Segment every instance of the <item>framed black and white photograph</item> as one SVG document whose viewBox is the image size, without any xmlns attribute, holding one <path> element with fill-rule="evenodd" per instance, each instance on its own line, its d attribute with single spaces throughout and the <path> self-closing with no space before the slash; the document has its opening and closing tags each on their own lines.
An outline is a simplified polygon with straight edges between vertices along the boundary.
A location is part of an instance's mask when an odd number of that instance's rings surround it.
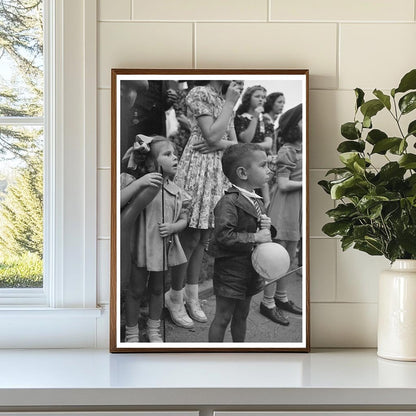
<svg viewBox="0 0 416 416">
<path fill-rule="evenodd" d="M 113 69 L 112 73 L 111 288 L 110 352 L 144 352 L 309 351 L 309 278 L 308 185 L 308 70 L 179 70 Z"/>
</svg>

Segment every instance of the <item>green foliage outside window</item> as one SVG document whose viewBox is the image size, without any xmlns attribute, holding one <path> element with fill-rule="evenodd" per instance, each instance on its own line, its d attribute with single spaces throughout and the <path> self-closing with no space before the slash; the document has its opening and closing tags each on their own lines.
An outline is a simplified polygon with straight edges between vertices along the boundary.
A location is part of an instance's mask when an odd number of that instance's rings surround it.
<svg viewBox="0 0 416 416">
<path fill-rule="evenodd" d="M 14 125 L 13 122 L 0 124 L 0 288 L 11 287 L 42 287 L 43 225 L 43 126 L 39 124 L 37 128 L 30 128 L 34 117 L 43 118 L 43 85 L 44 71 L 43 48 L 43 19 L 42 0 L 0 0 L 0 117 L 14 117 L 27 118 L 27 124 Z"/>
</svg>

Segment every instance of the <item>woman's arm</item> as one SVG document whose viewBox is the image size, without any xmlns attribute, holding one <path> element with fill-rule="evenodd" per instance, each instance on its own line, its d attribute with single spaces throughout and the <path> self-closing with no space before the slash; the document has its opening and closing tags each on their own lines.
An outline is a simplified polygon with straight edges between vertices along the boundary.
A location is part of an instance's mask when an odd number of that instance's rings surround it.
<svg viewBox="0 0 416 416">
<path fill-rule="evenodd" d="M 222 139 L 227 129 L 230 120 L 233 114 L 233 109 L 240 95 L 239 85 L 233 81 L 232 81 L 226 92 L 225 102 L 222 111 L 217 119 L 215 121 L 212 116 L 204 115 L 198 117 L 197 122 L 204 138 L 209 144 L 214 144 Z"/>
<path fill-rule="evenodd" d="M 233 141 L 224 140 L 220 140 L 220 141 L 216 143 L 211 145 L 205 142 L 199 143 L 192 146 L 193 150 L 197 151 L 201 153 L 205 154 L 213 152 L 220 150 L 224 150 L 229 147 L 237 143 Z"/>
<path fill-rule="evenodd" d="M 302 188 L 302 183 L 303 182 L 299 181 L 290 180 L 289 177 L 283 176 L 278 176 L 277 179 L 277 185 L 279 190 L 283 192 L 290 192 L 298 190 Z"/>
<path fill-rule="evenodd" d="M 210 145 L 206 142 L 204 142 L 193 145 L 193 150 L 197 151 L 204 154 L 214 152 L 220 150 L 224 150 L 229 147 L 237 143 L 237 139 L 236 134 L 234 129 L 231 129 L 229 133 L 230 140 L 225 140 L 223 139 L 216 143 L 212 145 Z"/>
<path fill-rule="evenodd" d="M 245 143 L 249 143 L 253 140 L 258 122 L 259 115 L 260 114 L 256 113 L 255 114 L 251 120 L 246 130 L 240 132 L 238 136 L 238 138 L 241 142 Z"/>
<path fill-rule="evenodd" d="M 259 143 L 255 143 L 257 144 L 263 148 L 266 152 L 272 149 L 273 139 L 270 137 L 265 137 L 264 141 Z"/>
</svg>

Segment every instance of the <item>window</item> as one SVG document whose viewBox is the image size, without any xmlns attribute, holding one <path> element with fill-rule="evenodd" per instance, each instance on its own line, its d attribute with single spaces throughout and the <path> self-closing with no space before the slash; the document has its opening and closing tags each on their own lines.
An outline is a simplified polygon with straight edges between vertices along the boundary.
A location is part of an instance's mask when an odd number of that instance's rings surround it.
<svg viewBox="0 0 416 416">
<path fill-rule="evenodd" d="M 43 194 L 43 167 L 45 123 L 44 110 L 44 17 L 42 0 L 25 0 L 17 2 L 13 0 L 0 0 L 0 27 L 2 42 L 0 48 L 0 291 L 4 292 L 4 289 L 43 288 Z M 27 295 L 32 291 L 25 291 Z"/>
<path fill-rule="evenodd" d="M 32 118 L 29 124 L 19 118 L 1 119 L 2 126 L 11 125 L 17 129 L 23 127 L 39 134 L 37 143 L 43 145 L 44 153 L 44 240 L 43 259 L 45 280 L 42 288 L 8 289 L 0 291 L 0 333 L 8 335 L 0 337 L 0 347 L 15 348 L 54 347 L 95 347 L 101 331 L 106 334 L 105 325 L 98 318 L 102 315 L 96 305 L 96 99 L 96 1 L 43 0 L 45 41 L 44 58 L 44 100 L 47 111 Z M 22 0 L 18 2 L 10 0 L 10 3 L 25 4 L 32 0 Z M 0 6 L 7 0 L 0 0 Z"/>
</svg>

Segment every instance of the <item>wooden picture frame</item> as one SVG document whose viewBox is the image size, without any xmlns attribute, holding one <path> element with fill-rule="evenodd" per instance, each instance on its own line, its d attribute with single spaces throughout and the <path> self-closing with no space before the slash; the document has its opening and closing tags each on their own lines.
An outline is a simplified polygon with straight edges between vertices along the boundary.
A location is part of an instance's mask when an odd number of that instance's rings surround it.
<svg viewBox="0 0 416 416">
<path fill-rule="evenodd" d="M 111 187 L 111 263 L 110 352 L 308 352 L 310 348 L 308 157 L 308 107 L 309 71 L 305 69 L 293 70 L 208 70 L 112 69 L 111 93 L 112 142 Z M 183 228 L 183 220 L 189 224 L 206 209 L 208 221 L 213 221 L 212 210 L 201 204 L 192 192 L 202 181 L 190 185 L 186 181 L 203 166 L 202 161 L 192 172 L 189 163 L 184 167 L 189 154 L 199 152 L 198 157 L 219 160 L 228 144 L 220 140 L 234 140 L 237 136 L 249 142 L 256 137 L 264 137 L 260 145 L 267 149 L 267 157 L 262 150 L 248 145 L 247 150 L 267 160 L 268 169 L 278 185 L 269 182 L 274 196 L 268 210 L 273 223 L 282 224 L 281 212 L 290 217 L 284 224 L 299 218 L 297 230 L 282 234 L 285 227 L 278 225 L 278 241 L 287 248 L 278 263 L 268 265 L 260 259 L 246 264 L 234 283 L 229 280 L 233 273 L 221 266 L 235 257 L 240 264 L 250 260 L 251 252 L 255 247 L 253 233 L 268 226 L 258 220 L 258 228 L 249 236 L 249 228 L 236 231 L 246 233 L 243 259 L 233 254 L 220 254 L 211 247 L 221 246 L 218 232 L 211 234 L 207 253 L 206 246 L 201 246 L 203 256 L 201 276 L 196 283 L 189 266 L 196 270 L 202 262 L 184 263 L 190 256 L 194 235 L 204 243 L 208 231 L 200 232 L 197 227 L 186 228 L 178 240 L 173 228 Z M 264 292 L 260 290 L 259 275 L 252 272 L 252 263 L 259 269 L 266 267 L 274 280 L 278 269 L 286 267 L 283 280 L 279 281 L 280 307 L 287 307 L 284 296 L 296 303 L 293 311 L 273 310 L 274 289 L 265 302 L 273 308 L 262 305 Z M 176 167 L 172 153 L 156 153 L 154 135 L 167 136 L 183 154 Z M 198 296 L 208 322 L 202 322 L 194 301 L 187 300 L 187 316 L 183 319 L 182 292 L 178 289 L 184 285 L 186 268 L 190 284 L 186 288 L 187 296 Z M 166 223 L 165 210 L 181 210 L 172 220 L 174 225 L 168 238 L 160 238 L 161 229 L 154 228 L 156 223 Z M 220 137 L 205 139 L 207 125 L 210 129 L 221 116 Z M 153 258 L 164 270 L 176 261 L 178 269 L 146 273 Z M 214 189 L 209 200 L 212 204 L 214 191 L 223 195 L 227 188 L 207 182 L 202 192 L 206 192 L 207 186 Z M 152 156 L 171 158 L 171 165 L 163 171 L 161 159 L 149 163 Z M 241 188 L 237 191 L 234 186 L 232 190 L 246 204 L 254 204 Z M 247 171 L 239 167 L 236 181 L 247 181 Z M 187 252 L 184 261 L 172 247 L 178 244 Z M 191 329 L 177 326 L 172 320 L 173 315 L 177 324 L 189 324 L 188 316 L 194 317 Z M 158 332 L 163 342 L 148 342 L 148 337 Z M 161 205 L 162 218 L 158 219 L 159 211 L 150 210 L 151 203 Z M 232 323 L 228 325 L 222 342 L 218 342 L 228 318 Z M 159 151 L 173 147 L 160 139 Z M 175 208 L 170 208 L 165 198 L 175 198 Z M 203 138 L 191 144 L 190 136 L 199 134 Z M 251 138 L 242 134 L 250 128 L 256 129 Z M 154 232 L 163 243 L 161 249 L 152 237 Z M 241 108 L 243 95 L 250 88 L 250 93 Z M 156 320 L 149 317 L 162 317 L 158 330 Z M 286 199 L 290 191 L 298 200 Z M 163 188 L 160 187 L 161 171 L 164 175 Z M 217 212 L 216 224 L 220 223 L 221 213 Z M 177 176 L 165 172 L 172 168 Z M 296 166 L 298 177 L 291 176 Z M 165 304 L 172 301 L 175 296 L 178 303 Z M 265 187 L 262 195 L 270 195 Z M 144 172 L 154 172 L 144 178 Z M 195 214 L 197 205 L 203 207 Z M 205 144 L 200 149 L 196 142 Z M 271 289 L 270 280 L 264 280 Z M 294 185 L 286 189 L 287 182 Z M 214 266 L 216 275 L 213 285 Z"/>
</svg>

